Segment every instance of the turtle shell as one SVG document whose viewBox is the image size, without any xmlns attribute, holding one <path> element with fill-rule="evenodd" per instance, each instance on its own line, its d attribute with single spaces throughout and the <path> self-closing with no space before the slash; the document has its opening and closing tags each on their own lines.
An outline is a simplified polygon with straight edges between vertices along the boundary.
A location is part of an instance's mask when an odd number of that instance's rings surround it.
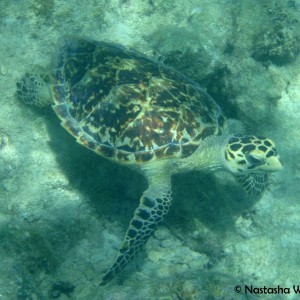
<svg viewBox="0 0 300 300">
<path fill-rule="evenodd" d="M 153 160 L 174 157 L 186 157 L 192 154 L 199 145 L 203 139 L 211 135 L 220 135 L 225 125 L 225 118 L 219 107 L 209 95 L 194 82 L 178 72 L 148 58 L 142 54 L 115 44 L 92 41 L 84 39 L 69 39 L 63 43 L 56 56 L 53 60 L 53 83 L 52 87 L 54 100 L 53 108 L 62 122 L 63 127 L 69 131 L 80 143 L 99 154 L 108 158 L 127 163 L 141 163 Z"/>
</svg>

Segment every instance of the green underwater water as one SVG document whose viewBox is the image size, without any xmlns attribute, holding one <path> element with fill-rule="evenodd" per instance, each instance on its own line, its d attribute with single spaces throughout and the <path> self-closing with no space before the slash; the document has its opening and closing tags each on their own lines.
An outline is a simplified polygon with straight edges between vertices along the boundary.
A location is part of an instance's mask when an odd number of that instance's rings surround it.
<svg viewBox="0 0 300 300">
<path fill-rule="evenodd" d="M 162 300 L 171 299 L 298 299 L 292 285 L 300 285 L 299 257 L 300 237 L 299 232 L 300 124 L 300 2 L 296 0 L 267 1 L 245 0 L 196 0 L 188 1 L 151 0 L 147 1 L 135 0 L 42 1 L 34 0 L 14 1 L 0 0 L 0 271 L 0 300 L 62 299 L 158 299 Z M 208 173 L 192 172 L 177 175 L 172 178 L 173 202 L 168 215 L 144 248 L 120 274 L 103 288 L 98 286 L 105 271 L 113 262 L 139 198 L 147 186 L 146 180 L 136 172 L 105 160 L 80 145 L 59 125 L 59 121 L 50 108 L 37 108 L 26 106 L 16 98 L 16 84 L 24 74 L 39 66 L 46 70 L 50 68 L 50 57 L 56 50 L 57 42 L 66 36 L 84 37 L 113 42 L 132 48 L 181 72 L 201 85 L 217 102 L 231 122 L 233 130 L 271 137 L 275 142 L 285 169 L 270 176 L 270 185 L 261 197 L 249 197 L 227 172 Z"/>
</svg>

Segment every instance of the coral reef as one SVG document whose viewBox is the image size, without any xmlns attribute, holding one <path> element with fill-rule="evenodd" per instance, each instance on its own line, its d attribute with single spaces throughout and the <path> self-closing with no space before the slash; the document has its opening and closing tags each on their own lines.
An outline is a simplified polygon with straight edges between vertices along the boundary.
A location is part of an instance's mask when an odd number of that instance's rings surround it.
<svg viewBox="0 0 300 300">
<path fill-rule="evenodd" d="M 253 41 L 253 52 L 252 54 L 253 58 L 266 64 L 269 62 L 281 66 L 291 62 L 296 59 L 300 51 L 300 34 L 299 30 L 300 22 L 298 18 L 292 16 L 288 11 L 292 7 L 283 7 L 281 3 L 276 3 L 272 6 L 266 8 L 265 16 L 266 16 L 265 22 L 260 31 L 255 34 Z"/>
</svg>

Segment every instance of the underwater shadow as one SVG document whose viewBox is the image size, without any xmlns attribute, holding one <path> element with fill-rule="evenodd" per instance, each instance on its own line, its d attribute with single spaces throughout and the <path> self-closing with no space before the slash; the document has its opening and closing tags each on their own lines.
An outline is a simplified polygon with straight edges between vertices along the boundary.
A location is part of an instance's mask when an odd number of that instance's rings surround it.
<svg viewBox="0 0 300 300">
<path fill-rule="evenodd" d="M 146 180 L 138 173 L 128 168 L 120 166 L 101 157 L 77 143 L 69 133 L 61 127 L 55 114 L 50 111 L 45 119 L 50 138 L 50 147 L 55 152 L 57 161 L 72 186 L 85 197 L 99 217 L 103 216 L 114 221 L 114 216 L 126 224 L 127 226 L 138 203 L 140 197 L 147 186 Z M 188 219 L 197 217 L 200 221 L 213 230 L 223 231 L 234 229 L 233 215 L 238 215 L 252 207 L 260 199 L 256 197 L 248 197 L 239 185 L 231 184 L 223 187 L 212 173 L 190 172 L 174 176 L 172 180 L 173 192 L 173 202 L 164 224 L 169 222 L 169 226 L 180 226 L 188 231 L 190 224 Z"/>
<path fill-rule="evenodd" d="M 70 185 L 87 198 L 90 205 L 92 205 L 97 215 L 109 217 L 116 214 L 119 218 L 127 215 L 127 223 L 129 222 L 134 210 L 137 206 L 140 197 L 147 186 L 146 180 L 138 173 L 126 167 L 120 166 L 101 157 L 77 143 L 73 137 L 61 127 L 55 114 L 50 111 L 46 118 L 47 128 L 50 138 L 50 147 L 55 152 L 56 158 L 62 170 L 69 180 Z M 209 227 L 217 229 L 232 228 L 233 223 L 232 216 L 250 208 L 258 201 L 258 198 L 248 197 L 239 185 L 222 186 L 211 173 L 190 172 L 174 176 L 172 180 L 173 192 L 173 202 L 166 220 L 172 224 L 175 222 L 184 226 L 188 226 L 188 222 L 182 222 L 182 218 L 188 219 L 190 213 L 199 218 Z"/>
<path fill-rule="evenodd" d="M 143 191 L 146 187 L 146 182 L 142 176 L 133 171 L 128 168 L 120 166 L 101 157 L 90 150 L 79 144 L 75 140 L 61 125 L 55 114 L 50 112 L 46 119 L 47 128 L 50 138 L 49 146 L 56 155 L 56 159 L 62 171 L 68 179 L 70 184 L 75 190 L 86 198 L 88 203 L 92 208 L 93 213 L 100 218 L 104 216 L 109 220 L 113 221 L 117 220 L 128 223 L 134 211 L 138 204 L 138 200 Z"/>
</svg>

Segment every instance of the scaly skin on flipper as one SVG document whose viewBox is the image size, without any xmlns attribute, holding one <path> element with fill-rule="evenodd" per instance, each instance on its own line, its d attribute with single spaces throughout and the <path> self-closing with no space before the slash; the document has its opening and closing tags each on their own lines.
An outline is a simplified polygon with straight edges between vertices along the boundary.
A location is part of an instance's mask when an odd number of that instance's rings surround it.
<svg viewBox="0 0 300 300">
<path fill-rule="evenodd" d="M 115 261 L 104 276 L 101 285 L 108 283 L 131 259 L 145 244 L 167 212 L 171 201 L 171 188 L 170 179 L 173 174 L 194 170 L 216 170 L 222 168 L 232 173 L 249 194 L 260 194 L 266 187 L 269 173 L 277 171 L 282 168 L 274 142 L 266 138 L 247 135 L 232 135 L 227 132 L 226 119 L 221 109 L 213 99 L 196 83 L 180 73 L 137 52 L 112 43 L 99 42 L 81 38 L 69 38 L 64 41 L 54 57 L 49 74 L 42 72 L 27 73 L 17 84 L 17 96 L 25 103 L 36 106 L 43 106 L 53 103 L 52 107 L 65 129 L 81 144 L 95 153 L 116 163 L 130 167 L 142 173 L 150 185 L 143 195 L 131 221 L 123 243 Z"/>
<path fill-rule="evenodd" d="M 171 183 L 166 177 L 164 182 L 152 184 L 142 195 L 139 206 L 136 210 L 128 228 L 125 238 L 114 263 L 104 276 L 100 285 L 105 285 L 122 269 L 127 265 L 132 258 L 145 244 L 156 229 L 158 224 L 161 222 L 168 211 L 171 203 Z"/>
<path fill-rule="evenodd" d="M 43 107 L 49 105 L 53 103 L 53 99 L 51 93 L 49 83 L 50 85 L 50 76 L 46 71 L 39 70 L 39 72 L 31 73 L 26 73 L 23 77 L 17 84 L 17 94 L 25 104 L 31 105 L 37 107 Z"/>
<path fill-rule="evenodd" d="M 235 175 L 236 180 L 241 184 L 247 193 L 247 194 L 252 195 L 259 196 L 266 188 L 268 184 L 268 174 L 263 173 L 261 174 L 250 173 L 250 174 L 239 175 Z"/>
</svg>

